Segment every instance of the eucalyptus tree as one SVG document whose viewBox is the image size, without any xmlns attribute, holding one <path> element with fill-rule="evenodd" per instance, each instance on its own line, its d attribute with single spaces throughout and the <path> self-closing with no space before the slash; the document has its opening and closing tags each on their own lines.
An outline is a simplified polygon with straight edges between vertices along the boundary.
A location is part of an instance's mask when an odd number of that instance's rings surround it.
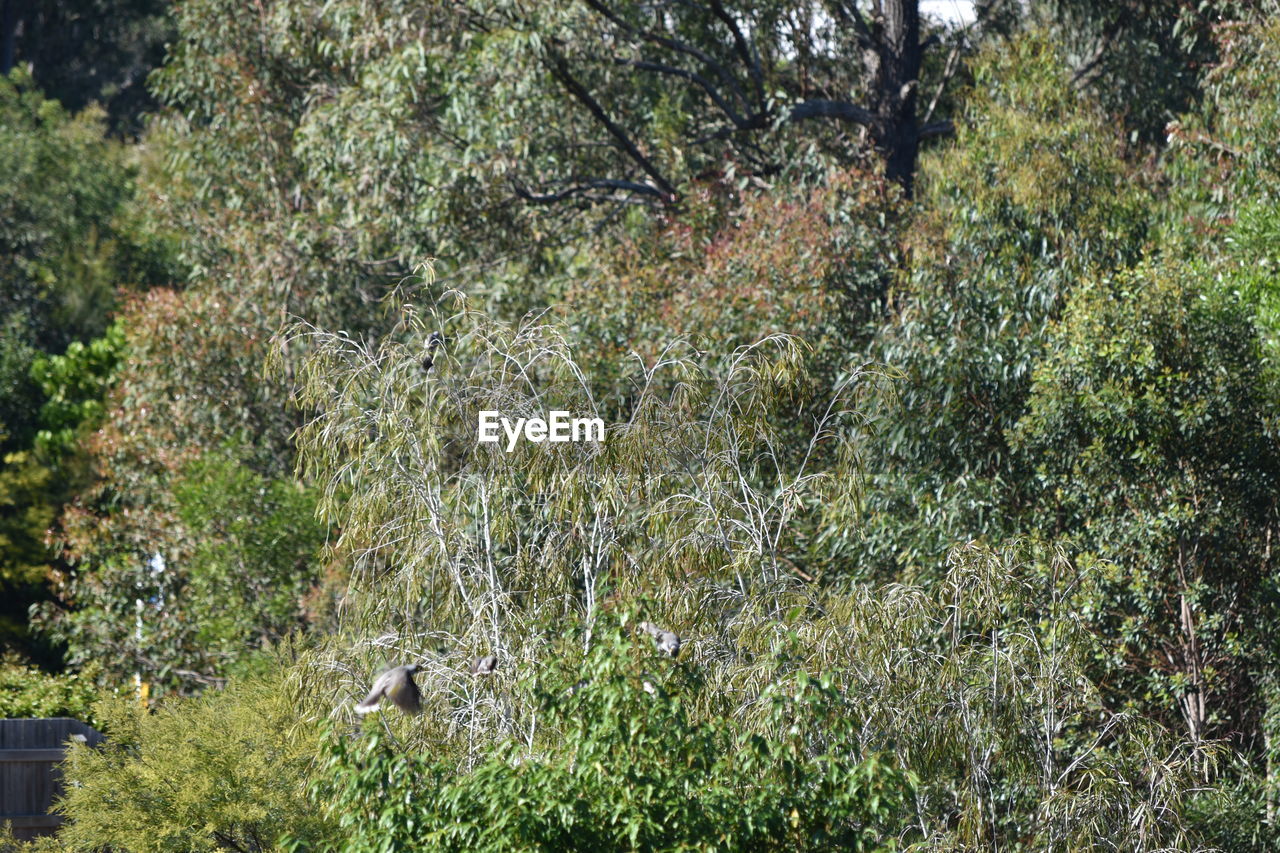
<svg viewBox="0 0 1280 853">
<path fill-rule="evenodd" d="M 264 14 L 219 0 L 203 0 L 179 8 L 176 22 L 182 36 L 153 85 L 183 150 L 178 161 L 204 206 L 219 202 L 265 219 L 255 226 L 291 223 L 294 232 L 277 234 L 339 260 L 413 262 L 430 255 L 456 263 L 517 254 L 537 266 L 543 246 L 556 243 L 580 206 L 518 202 L 641 202 L 668 206 L 698 176 L 742 172 L 767 177 L 823 154 L 846 164 L 863 158 L 865 136 L 883 154 L 890 176 L 909 188 L 920 141 L 947 132 L 945 82 L 957 72 L 965 36 L 927 31 L 914 0 L 871 4 L 796 2 L 612 4 L 600 0 L 530 4 L 470 0 L 466 3 L 400 2 L 383 7 L 277 2 Z M 948 61 L 928 57 L 930 49 L 950 40 Z"/>
<path fill-rule="evenodd" d="M 1030 475 L 1006 436 L 1026 409 L 1034 369 L 1046 351 L 1048 331 L 1079 279 L 1094 272 L 1132 266 L 1142 255 L 1152 215 L 1139 183 L 1130 180 L 1121 136 L 1093 98 L 1072 88 L 1061 43 L 1041 30 L 987 45 L 972 66 L 973 79 L 955 144 L 927 161 L 922 172 L 922 209 L 910 226 L 912 268 L 892 293 L 890 318 L 877 329 L 871 350 L 878 359 L 902 373 L 903 380 L 875 403 L 877 435 L 868 445 L 866 462 L 877 486 L 869 491 L 867 527 L 857 566 L 860 571 L 915 578 L 936 569 L 937 559 L 956 543 L 982 537 L 992 542 L 1021 529 Z"/>
<path fill-rule="evenodd" d="M 890 585 L 826 592 L 795 577 L 793 562 L 804 550 L 798 519 L 855 501 L 864 374 L 835 387 L 827 415 L 812 423 L 811 452 L 795 463 L 778 451 L 786 429 L 771 413 L 803 383 L 798 342 L 778 335 L 741 348 L 716 367 L 678 341 L 630 369 L 639 389 L 631 409 L 609 417 L 604 443 L 518 443 L 512 451 L 475 441 L 479 412 L 598 411 L 571 344 L 545 319 L 502 324 L 447 295 L 430 311 L 393 305 L 393 331 L 376 342 L 299 323 L 285 339 L 307 347 L 294 377 L 309 419 L 299 435 L 303 472 L 322 487 L 320 510 L 339 532 L 331 557 L 352 568 L 333 633 L 281 648 L 262 683 L 174 704 L 154 717 L 113 711 L 122 746 L 104 753 L 77 751 L 70 770 L 75 838 L 88 846 L 145 837 L 241 838 L 249 826 L 264 839 L 331 837 L 356 847 L 392 838 L 500 848 L 528 838 L 554 838 L 573 850 L 572 823 L 590 814 L 591 838 L 636 837 L 676 847 L 730 835 L 777 847 L 822 849 L 831 838 L 881 847 L 896 840 L 964 850 L 1026 843 L 1039 849 L 1079 849 L 1117 842 L 1125 850 L 1189 849 L 1197 839 L 1184 815 L 1213 745 L 1190 749 L 1146 718 L 1107 705 L 1089 670 L 1098 648 L 1081 613 L 1094 598 L 1099 576 L 1041 548 L 969 549 L 954 552 L 935 587 Z M 423 714 L 382 716 L 353 740 L 345 734 L 376 670 L 412 660 Z M 632 628 L 643 617 L 681 637 L 679 658 L 664 656 Z M 281 787 L 308 796 L 308 808 L 275 809 Z M 469 671 L 476 654 L 493 655 L 498 665 L 483 679 Z M 232 800 L 206 796 L 229 778 L 238 780 Z M 319 752 L 314 735 L 326 725 L 333 732 Z M 166 749 L 175 732 L 186 732 L 182 750 Z M 822 797 L 822 805 L 802 812 L 806 796 Z M 269 709 L 268 725 L 244 734 Z"/>
<path fill-rule="evenodd" d="M 886 174 L 911 194 L 919 146 L 927 139 L 951 132 L 952 124 L 935 112 L 944 88 L 955 71 L 963 37 L 940 30 L 928 33 L 916 0 L 875 0 L 871 2 L 663 2 L 636 4 L 586 0 L 533 11 L 520 5 L 492 4 L 475 17 L 485 30 L 513 26 L 536 38 L 534 53 L 552 82 L 547 93 L 576 108 L 590 127 L 582 154 L 521 176 L 520 196 L 544 204 L 573 198 L 622 200 L 666 204 L 677 201 L 684 179 L 732 168 L 760 176 L 774 175 L 792 165 L 807 147 L 820 147 L 847 164 L 865 155 L 868 141 L 883 161 Z M 947 62 L 926 63 L 927 50 L 950 39 L 954 45 Z"/>
</svg>

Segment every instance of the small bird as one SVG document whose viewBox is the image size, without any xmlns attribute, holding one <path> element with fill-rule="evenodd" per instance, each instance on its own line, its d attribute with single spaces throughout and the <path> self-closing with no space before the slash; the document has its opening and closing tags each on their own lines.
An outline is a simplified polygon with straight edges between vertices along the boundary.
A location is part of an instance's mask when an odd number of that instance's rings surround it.
<svg viewBox="0 0 1280 853">
<path fill-rule="evenodd" d="M 656 648 L 661 652 L 673 658 L 678 656 L 681 645 L 681 638 L 673 632 L 664 630 L 646 621 L 638 624 L 637 628 L 646 632 L 653 638 Z"/>
<path fill-rule="evenodd" d="M 434 354 L 436 349 L 443 343 L 444 339 L 442 335 L 439 331 L 433 331 L 429 337 L 426 346 L 427 352 L 422 361 L 422 366 L 424 371 L 430 371 L 434 363 Z"/>
<path fill-rule="evenodd" d="M 484 656 L 476 658 L 471 667 L 470 672 L 476 675 L 485 676 L 493 674 L 497 667 L 497 658 L 493 655 Z"/>
<path fill-rule="evenodd" d="M 378 710 L 380 702 L 384 697 L 390 701 L 406 714 L 418 714 L 421 710 L 419 690 L 412 676 L 421 669 L 418 664 L 410 664 L 393 668 L 385 672 L 376 679 L 368 695 L 354 707 L 358 714 L 367 714 Z"/>
</svg>

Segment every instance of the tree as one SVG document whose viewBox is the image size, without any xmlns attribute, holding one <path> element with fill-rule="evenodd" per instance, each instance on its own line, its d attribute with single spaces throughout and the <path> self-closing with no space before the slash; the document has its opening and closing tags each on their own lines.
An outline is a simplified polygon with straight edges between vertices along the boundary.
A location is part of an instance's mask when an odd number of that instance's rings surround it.
<svg viewBox="0 0 1280 853">
<path fill-rule="evenodd" d="M 0 418 L 6 449 L 25 446 L 32 439 L 41 402 L 38 388 L 30 375 L 31 363 L 42 354 L 61 354 L 73 340 L 87 341 L 105 331 L 117 288 L 142 270 L 135 261 L 140 253 L 120 219 L 132 191 L 132 177 L 117 147 L 105 139 L 101 113 L 90 111 L 74 116 L 43 96 L 24 74 L 0 81 L 0 156 L 9 165 L 0 181 L 0 307 L 4 332 L 0 342 Z"/>
<path fill-rule="evenodd" d="M 951 132 L 950 121 L 932 121 L 936 94 L 922 113 L 920 100 L 926 76 L 925 51 L 942 38 L 925 38 L 916 0 L 875 0 L 868 11 L 856 3 L 725 3 L 718 0 L 651 7 L 587 0 L 582 8 L 566 3 L 562 15 L 516 16 L 499 5 L 480 17 L 483 27 L 515 26 L 536 37 L 535 54 L 559 89 L 590 121 L 608 158 L 569 160 L 538 190 L 519 189 L 524 198 L 545 203 L 572 197 L 626 199 L 664 203 L 675 201 L 684 176 L 722 168 L 726 158 L 764 176 L 778 173 L 790 159 L 772 138 L 789 126 L 823 120 L 864 129 L 883 160 L 886 175 L 911 195 L 919 146 L 923 140 Z M 846 164 L 859 157 L 861 144 L 839 129 L 839 159 Z M 945 69 L 932 69 L 941 88 L 955 71 L 955 53 Z"/>
<path fill-rule="evenodd" d="M 1214 278 L 1201 266 L 1149 265 L 1087 285 L 1075 294 L 1044 360 L 1037 368 L 1028 410 L 1012 439 L 1036 466 L 1038 518 L 1091 555 L 1116 562 L 1107 598 L 1091 607 L 1110 646 L 1105 664 L 1119 701 L 1151 703 L 1155 714 L 1179 708 L 1190 741 L 1197 744 L 1218 733 L 1252 741 L 1259 692 L 1253 680 L 1270 667 L 1272 626 L 1279 612 L 1270 544 L 1280 513 L 1275 495 L 1280 482 L 1280 463 L 1271 411 L 1277 394 L 1265 370 L 1251 314 L 1235 294 L 1197 284 Z"/>
<path fill-rule="evenodd" d="M 64 355 L 36 358 L 29 371 L 44 400 L 36 425 L 40 428 L 28 448 L 5 454 L 0 472 L 0 582 L 9 594 L 5 614 L 4 644 L 19 650 L 28 657 L 52 667 L 60 656 L 47 642 L 48 637 L 34 637 L 28 627 L 29 609 L 36 603 L 50 599 L 50 583 L 66 564 L 51 542 L 63 506 L 91 482 L 81 439 L 101 422 L 104 399 L 123 351 L 123 331 L 116 323 L 88 346 L 73 340 Z"/>
<path fill-rule="evenodd" d="M 974 81 L 954 145 L 927 161 L 922 172 L 922 207 L 903 229 L 910 239 L 909 270 L 891 291 L 889 318 L 876 329 L 870 355 L 902 375 L 874 400 L 874 436 L 867 441 L 865 462 L 871 475 L 863 542 L 850 541 L 853 571 L 888 578 L 934 570 L 940 556 L 956 543 L 982 538 L 991 541 L 1026 530 L 1021 512 L 1029 475 L 1008 445 L 1007 435 L 1024 411 L 1034 370 L 1045 351 L 1047 326 L 1060 312 L 1078 279 L 1096 270 L 1123 268 L 1141 257 L 1151 215 L 1123 157 L 1122 140 L 1095 102 L 1071 88 L 1060 45 L 1046 33 L 1035 31 L 989 45 L 973 66 Z"/>
<path fill-rule="evenodd" d="M 0 158 L 8 165 L 0 181 L 0 588 L 4 588 L 3 644 L 54 666 L 58 652 L 26 631 L 27 607 L 49 597 L 47 573 L 66 566 L 48 542 L 63 504 L 85 483 L 87 464 L 75 443 L 101 417 L 101 402 L 119 351 L 119 330 L 107 328 L 120 288 L 146 285 L 169 272 L 164 248 L 141 223 L 133 206 L 135 173 L 119 145 L 106 139 L 102 113 L 90 108 L 74 116 L 38 91 L 23 70 L 0 80 Z"/>
<path fill-rule="evenodd" d="M 1280 92 L 1280 65 L 1274 52 L 1280 43 L 1280 19 L 1265 15 L 1221 27 L 1217 38 L 1222 61 L 1206 71 L 1204 79 L 1205 98 L 1199 109 L 1180 117 L 1167 128 L 1170 150 L 1165 165 L 1172 189 L 1163 235 L 1170 248 L 1192 258 L 1211 254 L 1238 254 L 1246 266 L 1256 266 L 1270 253 L 1267 238 L 1280 168 L 1280 159 L 1272 148 L 1259 142 L 1280 131 L 1280 113 L 1271 98 Z"/>
<path fill-rule="evenodd" d="M 485 827 L 457 822 L 489 780 L 514 799 L 544 791 L 583 791 L 585 815 L 627 780 L 563 772 L 593 714 L 565 719 L 537 699 L 541 693 L 584 697 L 600 674 L 600 703 L 621 702 L 616 724 L 586 733 L 606 754 L 627 755 L 628 742 L 611 738 L 624 725 L 641 746 L 715 763 L 726 742 L 674 744 L 644 726 L 645 690 L 623 702 L 618 669 L 598 668 L 620 613 L 653 621 L 689 638 L 675 663 L 642 644 L 633 651 L 655 690 L 679 690 L 682 666 L 707 684 L 688 696 L 689 733 L 720 718 L 725 733 L 788 742 L 768 725 L 767 685 L 791 685 L 800 672 L 830 678 L 830 712 L 795 713 L 807 756 L 824 755 L 844 716 L 856 720 L 845 756 L 878 753 L 921 781 L 910 825 L 938 844 L 973 849 L 1023 839 L 1038 849 L 1079 849 L 1119 836 L 1134 850 L 1157 844 L 1191 846 L 1179 812 L 1203 755 L 1173 746 L 1161 726 L 1104 703 L 1088 672 L 1097 648 L 1077 610 L 1096 582 L 1059 555 L 972 547 L 952 555 L 935 586 L 863 586 L 831 591 L 801 583 L 792 569 L 806 554 L 805 532 L 825 506 L 859 492 L 856 457 L 862 424 L 857 376 L 836 386 L 830 417 L 815 424 L 809 454 L 792 454 L 792 425 L 773 414 L 806 383 L 798 348 L 776 336 L 738 350 L 718 369 L 675 343 L 654 362 L 630 367 L 638 391 L 624 412 L 609 416 L 605 444 L 520 444 L 510 453 L 475 444 L 476 410 L 532 413 L 554 407 L 597 414 L 579 359 L 558 328 L 539 317 L 514 327 L 459 309 L 452 297 L 443 302 L 452 344 L 425 376 L 420 363 L 434 320 L 402 305 L 405 337 L 369 347 L 345 335 L 298 328 L 316 343 L 300 398 L 315 415 L 299 435 L 304 470 L 325 487 L 320 507 L 341 532 L 337 545 L 354 567 L 337 632 L 300 657 L 294 674 L 306 715 L 348 715 L 376 671 L 391 663 L 418 662 L 424 715 L 387 719 L 389 750 L 347 752 L 336 784 L 353 786 L 346 808 L 358 837 L 372 843 L 384 814 L 389 829 L 454 826 L 465 842 L 516 838 L 565 825 L 560 810 Z M 404 802 L 398 769 L 449 792 L 450 801 Z M 638 823 L 665 818 L 669 777 L 655 771 L 653 813 L 637 802 Z M 498 656 L 498 672 L 481 681 L 466 666 L 478 653 Z"/>
<path fill-rule="evenodd" d="M 59 606 L 45 605 L 37 624 L 67 644 L 72 663 L 101 660 L 101 674 L 117 682 L 136 677 L 155 685 L 156 692 L 224 683 L 229 675 L 251 670 L 263 650 L 328 617 L 328 582 L 320 556 L 328 532 L 315 518 L 315 494 L 287 475 L 268 479 L 252 467 L 253 444 L 232 440 L 186 458 L 172 470 L 156 472 L 162 502 L 149 506 L 145 521 L 134 521 L 130 512 L 135 495 L 126 496 L 110 515 L 87 517 L 83 509 L 69 513 L 74 558 L 71 569 L 57 573 Z"/>
</svg>

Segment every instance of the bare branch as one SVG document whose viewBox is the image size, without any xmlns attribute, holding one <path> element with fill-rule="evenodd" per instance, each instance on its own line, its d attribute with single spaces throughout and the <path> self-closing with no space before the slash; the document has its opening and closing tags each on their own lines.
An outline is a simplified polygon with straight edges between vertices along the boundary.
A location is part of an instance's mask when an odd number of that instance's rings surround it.
<svg viewBox="0 0 1280 853">
<path fill-rule="evenodd" d="M 1084 89 L 1093 81 L 1100 69 L 1115 36 L 1116 28 L 1110 28 L 1102 37 L 1092 53 L 1073 73 L 1070 83 L 1075 89 Z"/>
<path fill-rule="evenodd" d="M 958 61 L 962 42 L 958 39 L 947 57 L 942 77 L 921 121 L 922 124 L 928 124 L 940 99 L 946 87 L 958 69 Z"/>
<path fill-rule="evenodd" d="M 787 121 L 801 121 L 814 118 L 831 118 L 863 125 L 873 125 L 877 118 L 872 111 L 846 102 L 820 99 L 811 99 L 792 106 L 787 117 Z"/>
<path fill-rule="evenodd" d="M 639 165 L 669 199 L 674 199 L 676 195 L 675 189 L 665 178 L 657 168 L 639 149 L 623 129 L 610 118 L 603 108 L 577 79 L 571 73 L 564 57 L 552 48 L 548 48 L 547 55 L 551 72 L 565 87 L 606 129 L 626 154 Z"/>
</svg>

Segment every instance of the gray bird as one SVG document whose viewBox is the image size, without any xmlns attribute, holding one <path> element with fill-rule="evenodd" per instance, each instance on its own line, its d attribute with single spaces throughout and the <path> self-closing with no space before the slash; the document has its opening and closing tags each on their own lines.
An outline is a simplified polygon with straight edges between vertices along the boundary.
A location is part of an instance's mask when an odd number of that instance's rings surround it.
<svg viewBox="0 0 1280 853">
<path fill-rule="evenodd" d="M 673 632 L 664 630 L 646 621 L 638 624 L 638 629 L 647 633 L 653 638 L 656 648 L 661 652 L 673 658 L 678 656 L 681 645 L 681 638 Z"/>
<path fill-rule="evenodd" d="M 386 698 L 406 714 L 418 714 L 421 710 L 419 690 L 412 676 L 421 669 L 417 663 L 393 668 L 385 672 L 377 678 L 366 698 L 355 706 L 356 713 L 365 714 L 377 711 L 381 700 Z"/>
<path fill-rule="evenodd" d="M 434 354 L 436 349 L 443 343 L 444 339 L 442 335 L 439 331 L 433 331 L 429 337 L 426 345 L 427 353 L 423 358 L 422 365 L 424 371 L 430 371 L 434 362 Z"/>
<path fill-rule="evenodd" d="M 493 655 L 489 655 L 476 658 L 470 669 L 471 673 L 477 675 L 490 675 L 495 672 L 497 665 L 497 658 Z"/>
</svg>

